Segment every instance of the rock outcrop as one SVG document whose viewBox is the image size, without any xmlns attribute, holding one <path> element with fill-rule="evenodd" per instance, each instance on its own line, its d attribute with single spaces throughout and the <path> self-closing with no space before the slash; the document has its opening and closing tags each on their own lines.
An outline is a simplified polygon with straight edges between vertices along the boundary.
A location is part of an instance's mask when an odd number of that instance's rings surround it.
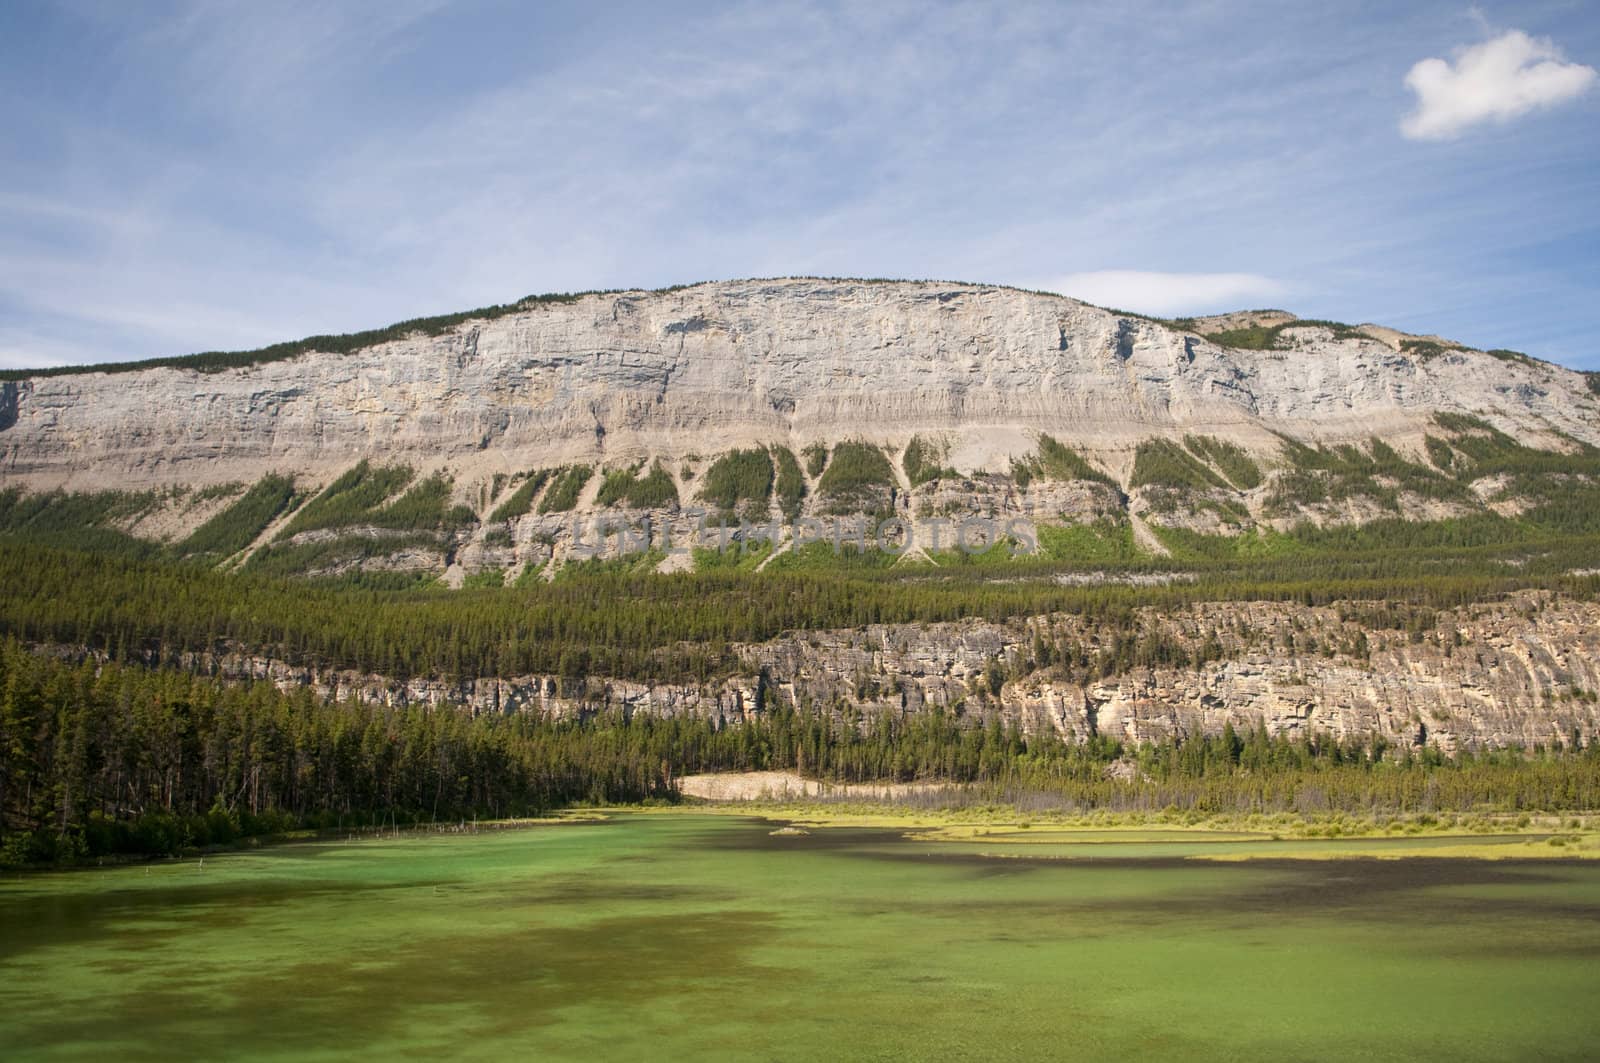
<svg viewBox="0 0 1600 1063">
<path fill-rule="evenodd" d="M 1131 629 L 1060 614 L 1007 622 L 875 625 L 857 629 L 795 633 L 764 643 L 735 646 L 737 675 L 712 683 L 659 683 L 540 675 L 474 679 L 416 678 L 407 680 L 294 664 L 245 652 L 184 656 L 168 663 L 230 678 L 267 680 L 285 688 L 308 686 L 324 696 L 398 705 L 455 706 L 474 713 L 528 712 L 563 718 L 610 710 L 660 716 L 691 715 L 733 722 L 787 704 L 872 716 L 942 710 L 975 724 L 997 717 L 1031 734 L 1056 734 L 1071 742 L 1098 735 L 1133 743 L 1263 725 L 1270 734 L 1383 737 L 1400 746 L 1437 745 L 1444 750 L 1547 746 L 1600 736 L 1600 604 L 1527 591 L 1502 601 L 1413 617 L 1405 627 L 1382 627 L 1382 603 L 1351 602 L 1316 608 L 1284 603 L 1204 603 L 1176 611 L 1140 610 Z M 1175 663 L 1144 664 L 1116 653 L 1116 645 L 1162 647 Z"/>
<path fill-rule="evenodd" d="M 121 488 L 252 480 L 266 470 L 293 471 L 322 483 L 364 457 L 450 469 L 464 494 L 492 476 L 573 461 L 621 464 L 748 444 L 829 442 L 849 438 L 899 444 L 918 431 L 950 440 L 949 460 L 960 472 L 1001 471 L 1043 431 L 1084 452 L 1124 480 L 1133 446 L 1150 435 L 1220 434 L 1248 448 L 1275 449 L 1277 431 L 1316 441 L 1364 440 L 1376 434 L 1415 451 L 1430 416 L 1440 410 L 1477 414 L 1520 438 L 1567 436 L 1600 443 L 1600 422 L 1581 374 L 1549 364 L 1433 345 L 1420 354 L 1370 336 L 1312 326 L 1282 331 L 1279 350 L 1222 347 L 1199 334 L 1050 295 L 977 285 L 789 279 L 702 284 L 678 290 L 590 295 L 567 302 L 532 302 L 517 311 L 346 353 L 316 353 L 211 373 L 177 368 L 25 378 L 0 385 L 0 478 L 34 488 Z"/>
</svg>

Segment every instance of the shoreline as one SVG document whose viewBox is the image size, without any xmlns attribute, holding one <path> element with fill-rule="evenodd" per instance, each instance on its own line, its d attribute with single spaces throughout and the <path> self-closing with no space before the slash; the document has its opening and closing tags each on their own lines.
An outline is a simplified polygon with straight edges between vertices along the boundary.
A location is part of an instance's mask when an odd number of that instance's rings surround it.
<svg viewBox="0 0 1600 1063">
<path fill-rule="evenodd" d="M 308 829 L 245 837 L 228 844 L 189 848 L 173 854 L 107 856 L 66 863 L 13 865 L 0 869 L 0 876 L 111 869 L 260 851 L 296 844 L 416 838 L 607 822 L 618 816 L 724 816 L 760 820 L 774 825 L 773 837 L 798 836 L 838 829 L 877 830 L 896 833 L 902 840 L 969 851 L 994 858 L 1070 860 L 1115 857 L 1156 859 L 1157 855 L 1230 863 L 1263 860 L 1399 859 L 1600 860 L 1600 811 L 1549 813 L 1464 812 L 1452 813 L 1230 813 L 1025 810 L 1000 804 L 971 808 L 912 808 L 889 797 L 943 784 L 853 784 L 854 797 L 842 800 L 834 795 L 845 787 L 809 780 L 813 793 L 726 798 L 687 796 L 677 804 L 577 806 L 540 816 L 417 824 L 398 828 Z"/>
</svg>

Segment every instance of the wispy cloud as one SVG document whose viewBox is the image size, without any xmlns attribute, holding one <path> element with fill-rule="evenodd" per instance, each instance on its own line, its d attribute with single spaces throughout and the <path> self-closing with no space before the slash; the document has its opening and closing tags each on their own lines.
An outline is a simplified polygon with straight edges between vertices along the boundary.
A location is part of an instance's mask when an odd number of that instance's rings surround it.
<svg viewBox="0 0 1600 1063">
<path fill-rule="evenodd" d="M 1223 311 L 1258 306 L 1262 300 L 1277 298 L 1288 289 L 1281 281 L 1251 273 L 1178 273 L 1122 270 L 1109 270 L 1070 274 L 1047 283 L 1042 287 L 1097 305 L 1162 316 Z"/>
<path fill-rule="evenodd" d="M 1415 42 L 1457 11 L 1458 0 L 1287 7 L 1254 0 L 1186 4 L 1137 0 L 1118 5 L 841 3 L 830 0 L 706 0 L 689 14 L 634 0 L 625 17 L 587 5 L 358 0 L 343 5 L 174 2 L 157 14 L 102 0 L 0 12 L 0 140 L 17 149 L 0 155 L 0 340 L 9 360 L 105 360 L 244 346 L 502 301 L 532 292 L 795 273 L 955 278 L 1057 288 L 1090 300 L 1166 315 L 1276 304 L 1310 316 L 1389 321 L 1509 347 L 1548 338 L 1533 354 L 1587 356 L 1600 312 L 1581 296 L 1599 266 L 1588 209 L 1600 147 L 1558 122 L 1525 124 L 1515 151 L 1469 141 L 1450 154 L 1392 151 L 1399 71 L 1418 58 Z M 1519 16 L 1579 54 L 1600 52 L 1600 27 L 1540 0 Z"/>
<path fill-rule="evenodd" d="M 1435 140 L 1455 138 L 1471 127 L 1488 122 L 1505 122 L 1540 108 L 1548 108 L 1574 99 L 1594 85 L 1598 72 L 1592 67 L 1567 60 L 1551 40 L 1534 38 L 1519 30 L 1511 30 L 1484 42 L 1457 50 L 1454 62 L 1429 57 L 1413 65 L 1404 82 L 1417 96 L 1416 108 L 1401 120 L 1401 132 L 1410 139 Z"/>
</svg>

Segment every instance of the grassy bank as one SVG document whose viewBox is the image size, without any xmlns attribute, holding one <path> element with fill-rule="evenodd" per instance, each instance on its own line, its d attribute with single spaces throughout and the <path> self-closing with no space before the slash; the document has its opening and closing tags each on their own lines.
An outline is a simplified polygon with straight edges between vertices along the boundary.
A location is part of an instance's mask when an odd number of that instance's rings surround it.
<svg viewBox="0 0 1600 1063">
<path fill-rule="evenodd" d="M 1168 811 L 1151 813 L 1100 811 L 1090 813 L 1028 812 L 1011 805 L 968 807 L 911 807 L 900 801 L 756 800 L 723 802 L 689 801 L 681 806 L 656 810 L 661 814 L 704 813 L 755 817 L 803 830 L 868 829 L 897 831 L 908 840 L 946 844 L 991 855 L 1106 858 L 1141 855 L 1168 855 L 1205 859 L 1329 859 L 1355 856 L 1502 859 L 1600 858 L 1600 811 L 1571 814 L 1510 814 L 1486 812 L 1452 814 L 1376 815 L 1271 813 L 1247 815 Z"/>
</svg>

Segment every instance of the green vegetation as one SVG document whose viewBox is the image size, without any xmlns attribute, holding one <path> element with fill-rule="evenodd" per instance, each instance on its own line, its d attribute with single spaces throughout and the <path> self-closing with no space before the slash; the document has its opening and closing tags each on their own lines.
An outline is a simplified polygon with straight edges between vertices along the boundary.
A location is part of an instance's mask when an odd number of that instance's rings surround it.
<svg viewBox="0 0 1600 1063">
<path fill-rule="evenodd" d="M 243 566 L 245 571 L 257 575 L 289 578 L 334 572 L 354 572 L 367 562 L 404 553 L 420 552 L 440 556 L 444 546 L 434 534 L 413 532 L 393 534 L 346 534 L 303 542 L 272 542 L 249 556 Z M 405 586 L 415 583 L 418 577 L 413 574 L 393 573 Z M 378 574 L 367 574 L 380 584 L 385 578 Z"/>
<path fill-rule="evenodd" d="M 440 529 L 451 527 L 449 481 L 359 466 L 321 495 L 321 523 L 351 518 L 378 526 L 376 534 L 335 535 L 321 542 L 275 543 L 233 574 L 180 560 L 218 556 L 264 522 L 293 487 L 284 478 L 267 478 L 221 511 L 232 516 L 171 551 L 126 538 L 112 526 L 157 504 L 149 496 L 0 493 L 0 632 L 26 644 L 81 646 L 120 662 L 156 665 L 230 645 L 296 665 L 351 669 L 404 678 L 552 674 L 579 685 L 589 676 L 679 682 L 723 678 L 747 668 L 731 646 L 795 631 L 1064 613 L 1082 618 L 1099 633 L 1095 650 L 1051 645 L 1046 669 L 1073 662 L 1063 677 L 1077 683 L 1141 660 L 1196 660 L 1196 647 L 1169 640 L 1141 649 L 1140 607 L 1171 611 L 1201 601 L 1386 602 L 1396 613 L 1419 617 L 1529 587 L 1588 600 L 1600 590 L 1592 563 L 1600 544 L 1600 452 L 1574 445 L 1567 453 L 1525 447 L 1476 417 L 1441 416 L 1437 443 L 1450 453 L 1451 472 L 1414 465 L 1382 443 L 1328 449 L 1285 442 L 1289 474 L 1314 474 L 1326 498 L 1345 480 L 1366 476 L 1392 492 L 1414 482 L 1447 497 L 1478 475 L 1504 475 L 1528 489 L 1529 507 L 1513 518 L 1480 509 L 1443 521 L 1382 520 L 1359 527 L 1311 527 L 1230 537 L 1157 530 L 1173 557 L 1150 557 L 1134 548 L 1131 526 L 1114 521 L 1064 528 L 1041 525 L 1039 555 L 1011 558 L 1004 543 L 980 558 L 941 558 L 938 567 L 906 562 L 880 550 L 836 556 L 827 542 L 776 557 L 759 576 L 751 571 L 766 553 L 703 562 L 694 573 L 655 574 L 653 554 L 579 564 L 549 583 L 533 575 L 507 588 L 498 572 L 476 579 L 467 594 L 423 585 L 432 575 L 350 571 L 358 563 L 410 550 L 445 555 Z M 837 478 L 860 466 L 892 472 L 882 451 L 846 443 L 828 471 Z M 288 579 L 306 572 L 347 573 L 328 579 Z M 574 481 L 574 496 L 591 473 L 554 475 Z M 784 457 L 766 452 L 780 481 Z M 1182 459 L 1200 465 L 1195 455 L 1171 445 Z"/>
<path fill-rule="evenodd" d="M 1570 439 L 1570 452 L 1538 449 L 1524 445 L 1479 418 L 1460 414 L 1437 414 L 1434 422 L 1451 436 L 1448 443 L 1429 443 L 1429 452 L 1436 465 L 1447 448 L 1451 454 L 1447 468 L 1463 492 L 1471 491 L 1466 485 L 1477 479 L 1499 477 L 1505 479 L 1501 494 L 1538 507 L 1541 522 L 1570 527 L 1587 527 L 1590 522 L 1582 509 L 1595 503 L 1595 487 L 1600 484 L 1600 450 Z"/>
<path fill-rule="evenodd" d="M 826 447 L 819 443 L 808 445 L 803 451 L 808 475 L 814 479 L 820 476 L 823 472 L 827 461 L 828 451 Z"/>
<path fill-rule="evenodd" d="M 1189 435 L 1184 438 L 1185 445 L 1194 455 L 1216 467 L 1236 487 L 1242 490 L 1252 490 L 1262 483 L 1262 475 L 1258 464 L 1238 445 L 1210 436 L 1199 436 Z"/>
<path fill-rule="evenodd" d="M 1473 415 L 1442 411 L 1434 414 L 1434 422 L 1441 428 L 1453 434 L 1478 433 L 1495 436 L 1499 432 L 1486 421 Z"/>
<path fill-rule="evenodd" d="M 1035 527 L 1040 553 L 1049 560 L 1082 563 L 1088 565 L 1124 565 L 1138 560 L 1141 555 L 1135 543 L 1131 524 L 1127 521 L 1103 518 L 1089 524 L 1072 524 L 1066 525 L 1040 524 Z"/>
<path fill-rule="evenodd" d="M 770 541 L 765 539 L 756 539 L 748 542 L 742 540 L 730 543 L 721 549 L 697 548 L 693 550 L 694 567 L 696 572 L 707 572 L 716 570 L 746 572 L 752 572 L 770 557 L 774 548 Z"/>
<path fill-rule="evenodd" d="M 892 466 L 882 450 L 875 445 L 859 441 L 845 441 L 835 447 L 818 484 L 818 493 L 827 500 L 826 511 L 831 514 L 877 513 L 885 511 L 895 482 Z"/>
<path fill-rule="evenodd" d="M 553 580 L 558 583 L 565 581 L 596 582 L 605 578 L 628 577 L 649 577 L 668 556 L 657 547 L 628 553 L 610 554 L 600 553 L 592 557 L 572 560 L 555 571 Z"/>
<path fill-rule="evenodd" d="M 1364 334 L 1357 328 L 1344 323 L 1324 320 L 1297 320 L 1272 326 L 1252 326 L 1239 329 L 1223 330 L 1206 334 L 1206 338 L 1219 345 L 1238 349 L 1261 350 L 1284 350 L 1293 348 L 1293 338 L 1287 334 L 1290 330 L 1314 327 L 1327 329 L 1335 340 L 1344 340 L 1362 338 Z"/>
<path fill-rule="evenodd" d="M 1140 443 L 1136 450 L 1133 470 L 1130 480 L 1130 487 L 1155 486 L 1204 491 L 1228 486 L 1221 476 L 1203 462 L 1187 452 L 1174 441 L 1162 438 L 1156 438 Z"/>
<path fill-rule="evenodd" d="M 1063 586 L 1050 577 L 1083 566 L 1046 556 L 957 571 L 886 567 L 893 556 L 871 551 L 874 569 L 832 558 L 832 544 L 822 544 L 816 570 L 785 554 L 759 575 L 721 572 L 626 576 L 605 573 L 465 599 L 444 589 L 379 592 L 337 584 L 262 578 L 272 573 L 331 567 L 325 560 L 346 550 L 393 551 L 409 541 L 401 536 L 304 546 L 319 557 L 259 555 L 239 576 L 159 560 L 73 551 L 13 536 L 0 554 L 0 630 L 26 640 L 93 646 L 121 658 L 155 645 L 164 653 L 201 650 L 224 638 L 297 662 L 309 659 L 403 678 L 418 675 L 516 675 L 537 672 L 670 680 L 720 675 L 733 666 L 727 644 L 768 639 L 783 631 L 984 617 L 992 619 L 1059 612 L 1098 616 L 1143 605 L 1171 608 L 1203 600 L 1285 600 L 1312 603 L 1381 598 L 1440 608 L 1532 586 L 1588 597 L 1600 580 L 1570 572 L 1591 569 L 1600 534 L 1600 486 L 1574 486 L 1514 519 L 1487 513 L 1438 522 L 1382 521 L 1359 527 L 1297 529 L 1289 536 L 1305 549 L 1240 560 L 1238 547 L 1192 548 L 1210 561 L 1141 558 L 1126 567 L 1140 573 L 1183 572 L 1185 580 L 1156 586 Z"/>
<path fill-rule="evenodd" d="M 907 446 L 902 459 L 902 466 L 912 487 L 943 478 L 954 478 L 958 476 L 954 469 L 941 465 L 947 458 L 947 448 L 924 440 L 919 436 L 913 436 Z"/>
<path fill-rule="evenodd" d="M 653 509 L 676 505 L 678 501 L 676 488 L 670 475 L 657 459 L 645 476 L 638 475 L 642 466 L 608 471 L 605 475 L 597 496 L 597 504 L 603 507 L 613 507 L 621 503 L 633 509 Z"/>
<path fill-rule="evenodd" d="M 0 851 L 11 864 L 135 853 L 162 853 L 293 827 L 517 815 L 581 801 L 622 801 L 670 795 L 672 777 L 701 770 L 797 770 L 840 782 L 933 779 L 1051 795 L 1072 809 L 1172 808 L 1209 812 L 1318 811 L 1563 810 L 1600 808 L 1600 743 L 1532 755 L 1517 751 L 1444 758 L 1438 751 L 1314 735 L 1272 738 L 1261 728 L 1130 747 L 1102 737 L 1071 745 L 1050 734 L 1029 740 L 1015 726 L 971 725 L 945 709 L 860 716 L 757 703 L 757 714 L 734 726 L 703 718 L 603 713 L 581 723 L 545 719 L 537 714 L 481 715 L 322 701 L 305 688 L 286 694 L 269 683 L 226 683 L 175 670 L 68 662 L 3 642 L 0 656 Z M 1105 654 L 1125 654 L 1127 664 L 1168 662 L 1159 647 L 1128 640 L 1100 652 L 1102 674 L 1117 666 Z M 1006 666 L 996 659 L 973 694 L 991 697 L 1006 681 Z M 1131 786 L 1106 776 L 1116 760 L 1132 760 L 1143 783 Z M 1039 643 L 1036 654 L 1075 654 Z"/>
<path fill-rule="evenodd" d="M 1426 466 L 1405 459 L 1386 444 L 1372 439 L 1367 453 L 1348 443 L 1334 448 L 1311 447 L 1285 437 L 1284 456 L 1289 467 L 1274 481 L 1266 503 L 1268 513 L 1291 514 L 1299 507 L 1341 503 L 1361 497 L 1398 515 L 1402 495 L 1412 495 L 1428 500 L 1479 508 L 1480 503 L 1470 487 Z M 1429 449 L 1435 463 L 1439 460 L 1435 446 Z"/>
<path fill-rule="evenodd" d="M 1447 354 L 1460 353 L 1465 349 L 1455 344 L 1444 344 L 1430 340 L 1412 340 L 1402 340 L 1400 348 L 1401 353 L 1412 357 L 1419 361 L 1424 363 Z"/>
<path fill-rule="evenodd" d="M 247 485 L 238 481 L 232 481 L 199 489 L 188 496 L 187 506 L 191 508 L 216 500 L 233 497 L 244 492 Z"/>
<path fill-rule="evenodd" d="M 782 580 L 794 575 L 813 576 L 841 575 L 851 577 L 879 575 L 895 568 L 899 562 L 899 555 L 889 551 L 874 549 L 861 550 L 858 545 L 845 540 L 836 546 L 831 540 L 808 542 L 778 555 L 763 571 L 762 579 L 776 578 Z"/>
<path fill-rule="evenodd" d="M 0 490 L 0 533 L 13 538 L 102 553 L 130 556 L 153 556 L 159 549 L 156 545 L 123 532 L 118 525 L 134 521 L 161 503 L 162 496 L 155 491 L 139 492 L 108 491 L 89 493 L 68 493 L 61 491 L 25 494 L 19 486 Z"/>
<path fill-rule="evenodd" d="M 1277 348 L 1279 336 L 1283 326 L 1248 326 L 1243 328 L 1218 331 L 1206 334 L 1207 338 L 1218 345 L 1237 349 L 1260 350 L 1269 350 Z"/>
<path fill-rule="evenodd" d="M 1600 807 L 1600 744 L 1531 754 L 1516 750 L 1445 758 L 1436 748 L 1393 747 L 1383 741 L 1337 740 L 1327 735 L 1269 736 L 1262 727 L 1130 747 L 1101 736 L 1072 745 L 1047 734 L 1032 740 L 996 721 L 975 727 L 939 707 L 913 714 L 890 712 L 857 718 L 777 707 L 731 731 L 722 750 L 703 738 L 692 743 L 705 756 L 694 769 L 797 770 L 840 783 L 930 779 L 995 785 L 988 795 L 1051 794 L 1073 811 L 1174 808 L 1188 812 L 1386 812 L 1585 810 Z M 1118 760 L 1132 761 L 1143 783 L 1131 785 L 1106 777 L 1106 767 Z M 992 687 L 1004 681 L 1004 668 L 982 682 Z"/>
<path fill-rule="evenodd" d="M 1299 537 L 1258 527 L 1241 534 L 1202 534 L 1179 528 L 1156 527 L 1152 530 L 1178 561 L 1244 561 L 1309 555 L 1313 553 Z M 1301 530 L 1306 534 L 1315 534 L 1311 526 Z"/>
<path fill-rule="evenodd" d="M 834 558 L 831 546 L 778 559 L 761 573 L 714 571 L 660 577 L 590 573 L 555 590 L 541 582 L 532 599 L 490 596 L 452 604 L 449 591 L 418 589 L 416 574 L 351 573 L 358 563 L 420 550 L 445 561 L 448 484 L 434 476 L 415 484 L 396 503 L 352 504 L 348 498 L 391 470 L 354 469 L 321 496 L 322 522 L 357 514 L 386 534 L 336 535 L 322 542 L 276 543 L 249 560 L 241 577 L 180 571 L 170 557 L 211 558 L 191 541 L 170 552 L 122 534 L 111 522 L 155 504 L 149 496 L 0 493 L 0 625 L 22 637 L 93 646 L 120 655 L 151 645 L 196 651 L 222 637 L 298 660 L 337 659 L 342 665 L 393 674 L 516 674 L 577 668 L 580 673 L 663 679 L 716 674 L 729 667 L 726 644 L 772 637 L 780 631 L 884 622 L 1012 616 L 1251 597 L 1321 601 L 1364 596 L 1463 601 L 1515 587 L 1559 587 L 1590 593 L 1562 573 L 1590 569 L 1600 530 L 1600 456 L 1587 448 L 1565 453 L 1527 448 L 1473 417 L 1440 417 L 1453 462 L 1451 474 L 1410 463 L 1382 444 L 1328 449 L 1285 443 L 1289 469 L 1274 490 L 1278 502 L 1301 481 L 1300 499 L 1417 490 L 1464 501 L 1464 516 L 1430 523 L 1391 518 L 1357 528 L 1302 526 L 1282 535 L 1262 533 L 1238 538 L 1161 533 L 1176 556 L 1166 561 L 1132 551 L 1128 528 L 1042 530 L 1039 556 L 931 570 L 877 556 Z M 1513 519 L 1472 504 L 1467 480 L 1478 475 L 1506 475 L 1531 507 Z M 267 481 L 227 509 L 236 543 L 262 518 L 244 519 L 245 504 L 280 497 L 287 486 Z M 1059 586 L 1052 577 L 1089 565 L 1113 566 L 1109 587 Z M 1181 571 L 1192 581 L 1152 588 L 1127 585 L 1131 577 Z M 306 572 L 344 573 L 337 585 L 277 580 Z M 589 472 L 561 473 L 572 501 Z M 842 476 L 862 455 L 847 445 L 834 476 Z M 229 545 L 221 524 L 206 530 L 218 550 Z"/>
<path fill-rule="evenodd" d="M 708 469 L 702 481 L 699 497 L 715 506 L 725 514 L 743 514 L 758 518 L 764 514 L 773 489 L 775 471 L 772 456 L 765 448 L 755 447 L 748 449 L 737 449 L 721 455 Z"/>
<path fill-rule="evenodd" d="M 795 455 L 787 447 L 775 446 L 770 449 L 777 466 L 776 489 L 779 505 L 785 519 L 791 523 L 799 519 L 806 490 L 806 483 Z"/>
<path fill-rule="evenodd" d="M 476 518 L 471 508 L 464 505 L 450 506 L 453 482 L 442 473 L 436 473 L 412 487 L 396 501 L 373 512 L 363 522 L 381 528 L 399 531 L 435 531 L 448 533 L 460 527 L 474 522 Z"/>
<path fill-rule="evenodd" d="M 277 537 L 282 540 L 307 531 L 343 527 L 369 522 L 377 508 L 411 483 L 415 472 L 408 466 L 373 467 L 368 461 L 363 460 L 338 478 L 299 510 Z"/>
<path fill-rule="evenodd" d="M 306 687 L 285 694 L 269 683 L 227 684 L 176 671 L 69 663 L 28 653 L 12 642 L 0 645 L 0 852 L 11 863 L 129 853 L 163 853 L 291 827 L 530 813 L 579 800 L 634 800 L 668 791 L 659 758 L 646 757 L 649 728 L 632 731 L 615 723 L 586 729 L 543 721 L 533 715 L 471 717 L 463 713 L 392 709 L 319 700 Z"/>
<path fill-rule="evenodd" d="M 230 557 L 249 546 L 275 520 L 295 504 L 294 482 L 292 477 L 269 474 L 257 482 L 244 495 L 208 520 L 173 548 L 176 555 L 188 557 L 201 556 L 219 560 Z"/>
<path fill-rule="evenodd" d="M 1425 448 L 1433 464 L 1443 471 L 1448 472 L 1453 468 L 1455 453 L 1445 440 L 1430 434 L 1425 436 Z"/>
<path fill-rule="evenodd" d="M 388 504 L 382 504 L 412 478 L 409 468 L 373 469 L 363 461 L 300 510 L 273 542 L 252 556 L 247 564 L 255 571 L 288 575 L 342 566 L 343 562 L 388 555 L 417 547 L 440 550 L 439 537 L 474 519 L 469 507 L 449 507 L 450 482 L 439 474 L 425 479 Z M 159 492 L 75 494 L 57 492 L 23 495 L 18 488 L 0 492 L 0 533 L 13 539 L 133 558 L 173 557 L 214 565 L 244 550 L 279 516 L 294 509 L 300 498 L 288 476 L 268 475 L 180 542 L 168 547 L 124 533 L 116 525 L 131 522 L 165 502 Z M 290 543 L 289 536 L 306 531 L 344 528 L 358 525 L 406 535 L 341 535 L 315 543 Z"/>
<path fill-rule="evenodd" d="M 1537 367 L 1541 362 L 1522 352 L 1508 349 L 1491 349 L 1483 353 L 1502 361 L 1533 367 Z"/>
<path fill-rule="evenodd" d="M 1453 435 L 1449 443 L 1463 460 L 1458 467 L 1458 476 L 1464 479 L 1503 475 L 1513 479 L 1517 491 L 1547 499 L 1564 484 L 1589 480 L 1600 475 L 1600 450 L 1572 440 L 1572 452 L 1536 449 L 1522 444 L 1479 418 L 1463 415 L 1437 414 L 1434 422 Z"/>
<path fill-rule="evenodd" d="M 625 502 L 629 492 L 636 481 L 637 473 L 643 467 L 642 463 L 629 467 L 602 471 L 602 481 L 596 495 L 595 503 L 599 506 L 609 508 Z"/>
<path fill-rule="evenodd" d="M 506 570 L 501 568 L 488 568 L 470 574 L 465 577 L 462 584 L 462 589 L 467 590 L 489 589 L 503 587 L 505 583 Z"/>
<path fill-rule="evenodd" d="M 556 472 L 550 487 L 538 504 L 538 513 L 542 515 L 561 512 L 570 512 L 576 505 L 581 493 L 593 475 L 592 466 L 575 464 L 563 467 Z"/>
<path fill-rule="evenodd" d="M 963 549 L 959 538 L 960 532 L 959 525 L 953 533 L 943 539 L 949 548 L 937 550 L 930 549 L 926 551 L 928 559 L 943 571 L 968 567 L 989 567 L 1002 566 L 1017 558 L 1026 556 L 1024 544 L 1015 538 L 1001 534 L 989 541 L 988 537 L 974 534 Z M 907 558 L 907 564 L 915 566 L 920 560 L 913 555 Z M 896 555 L 887 554 L 891 559 Z"/>
<path fill-rule="evenodd" d="M 1059 481 L 1085 480 L 1115 486 L 1110 477 L 1092 465 L 1075 451 L 1047 435 L 1040 435 L 1036 453 L 1028 458 L 1012 461 L 1011 473 L 1020 488 L 1026 489 L 1034 478 Z"/>
<path fill-rule="evenodd" d="M 279 544 L 308 531 L 360 526 L 411 532 L 447 532 L 476 520 L 473 511 L 465 505 L 449 506 L 453 484 L 443 473 L 436 473 L 412 485 L 414 471 L 407 466 L 373 467 L 364 460 L 303 506 L 276 537 Z M 410 489 L 394 497 L 411 483 Z"/>
<path fill-rule="evenodd" d="M 551 471 L 547 469 L 536 469 L 527 473 L 525 478 L 512 494 L 494 510 L 490 517 L 490 522 L 497 523 L 513 520 L 527 514 L 531 508 L 535 499 L 551 477 Z M 498 495 L 498 487 L 494 493 Z"/>
<path fill-rule="evenodd" d="M 526 564 L 513 581 L 511 585 L 518 588 L 525 588 L 537 586 L 543 582 L 548 566 L 548 561 L 542 561 L 537 563 L 530 562 Z"/>
</svg>

